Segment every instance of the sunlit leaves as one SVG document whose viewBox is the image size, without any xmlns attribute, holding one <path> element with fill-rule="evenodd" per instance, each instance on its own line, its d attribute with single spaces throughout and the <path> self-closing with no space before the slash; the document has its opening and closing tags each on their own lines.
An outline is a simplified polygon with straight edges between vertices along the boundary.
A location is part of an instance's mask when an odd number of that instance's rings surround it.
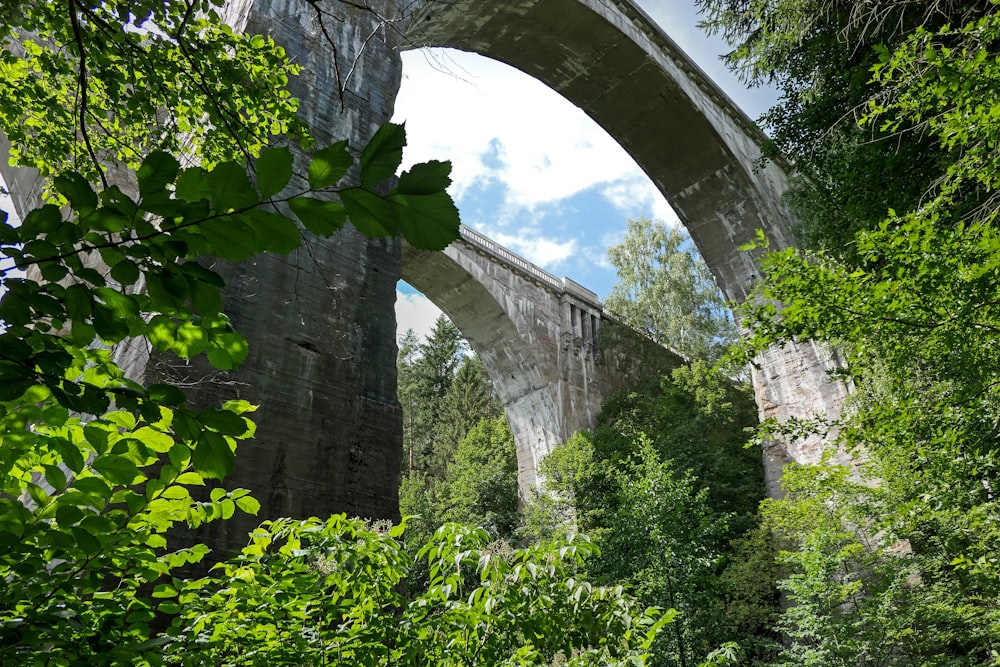
<svg viewBox="0 0 1000 667">
<path fill-rule="evenodd" d="M 361 520 L 336 516 L 326 519 L 265 521 L 238 558 L 221 565 L 213 576 L 184 589 L 177 586 L 159 588 L 157 597 L 179 599 L 183 605 L 167 651 L 213 663 L 225 656 L 230 664 L 241 665 L 293 655 L 298 665 L 323 661 L 333 645 L 341 662 L 366 665 L 371 656 L 380 656 L 388 664 L 428 663 L 437 665 L 508 664 L 513 654 L 519 665 L 643 665 L 651 642 L 675 614 L 642 607 L 620 587 L 596 586 L 580 572 L 595 550 L 585 537 L 509 552 L 495 550 L 484 531 L 452 524 L 442 527 L 420 551 L 432 573 L 429 583 L 409 592 L 400 585 L 413 565 L 399 541 L 406 533 L 403 526 L 368 525 Z M 302 634 L 288 619 L 316 629 Z M 247 504 L 233 494 L 235 505 Z"/>
<path fill-rule="evenodd" d="M 346 141 L 342 141 L 317 151 L 312 156 L 309 166 L 309 184 L 312 189 L 318 190 L 335 185 L 342 179 L 354 162 L 353 158 L 348 151 Z"/>
<path fill-rule="evenodd" d="M 402 150 L 406 143 L 405 128 L 401 125 L 389 123 L 380 127 L 362 152 L 360 159 L 360 166 L 361 184 L 368 187 L 375 186 L 389 178 L 394 176 L 402 160 Z"/>
<path fill-rule="evenodd" d="M 15 3 L 4 10 L 5 19 L 15 20 L 39 38 L 12 44 L 19 34 L 3 30 L 4 54 L 20 53 L 20 57 L 7 57 L 0 66 L 0 75 L 8 85 L 0 89 L 0 126 L 13 145 L 11 155 L 21 163 L 39 168 L 47 175 L 84 165 L 85 177 L 90 181 L 98 166 L 88 163 L 92 148 L 100 159 L 110 159 L 135 168 L 146 154 L 158 148 L 177 153 L 183 148 L 210 164 L 257 154 L 274 135 L 306 136 L 295 115 L 297 103 L 284 87 L 299 68 L 289 63 L 282 48 L 269 38 L 236 32 L 221 24 L 212 2 L 202 2 L 194 15 L 185 3 L 115 2 L 73 6 L 60 12 L 50 3 Z M 86 136 L 77 131 L 83 104 L 92 115 Z M 86 55 L 87 96 L 80 95 L 78 76 Z"/>
<path fill-rule="evenodd" d="M 459 225 L 459 214 L 451 197 L 445 191 L 432 194 L 418 195 L 396 194 L 386 199 L 395 206 L 400 232 L 409 244 L 417 248 L 435 250 L 442 250 L 457 237 Z"/>
<path fill-rule="evenodd" d="M 347 215 L 343 205 L 337 202 L 310 197 L 300 196 L 292 199 L 289 203 L 290 207 L 305 227 L 312 233 L 322 236 L 332 234 L 342 228 L 346 220 Z"/>
</svg>

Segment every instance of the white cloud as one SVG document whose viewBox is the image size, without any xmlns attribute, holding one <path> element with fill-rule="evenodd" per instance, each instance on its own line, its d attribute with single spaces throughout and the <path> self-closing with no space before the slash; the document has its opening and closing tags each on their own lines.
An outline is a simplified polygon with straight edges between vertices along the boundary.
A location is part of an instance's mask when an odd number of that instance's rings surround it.
<svg viewBox="0 0 1000 667">
<path fill-rule="evenodd" d="M 680 221 L 673 209 L 655 186 L 646 177 L 618 181 L 604 186 L 601 191 L 602 196 L 610 202 L 625 217 L 639 217 L 651 215 L 653 219 L 661 220 L 672 225 L 679 225 Z"/>
<path fill-rule="evenodd" d="M 472 185 L 496 182 L 506 187 L 505 209 L 530 209 L 560 201 L 597 185 L 645 177 L 628 154 L 601 128 L 579 109 L 542 83 L 506 65 L 474 54 L 438 49 L 404 52 L 404 82 L 397 101 L 396 121 L 406 120 L 410 142 L 405 155 L 406 163 L 436 158 L 453 160 L 453 195 L 460 200 Z"/>
<path fill-rule="evenodd" d="M 554 270 L 569 259 L 575 253 L 577 246 L 576 239 L 562 241 L 541 236 L 533 236 L 513 235 L 501 232 L 494 232 L 489 235 L 501 245 L 539 266 Z"/>
<path fill-rule="evenodd" d="M 441 312 L 431 301 L 421 294 L 414 293 L 408 294 L 398 291 L 395 308 L 397 320 L 397 331 L 400 336 L 412 328 L 420 340 L 424 339 L 432 331 L 435 320 L 440 316 Z"/>
</svg>

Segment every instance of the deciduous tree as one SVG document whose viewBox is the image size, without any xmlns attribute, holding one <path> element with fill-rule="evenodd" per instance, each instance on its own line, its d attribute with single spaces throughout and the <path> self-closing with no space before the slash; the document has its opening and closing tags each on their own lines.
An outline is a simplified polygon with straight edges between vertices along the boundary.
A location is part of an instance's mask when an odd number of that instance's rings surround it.
<svg viewBox="0 0 1000 667">
<path fill-rule="evenodd" d="M 626 235 L 621 243 L 609 248 L 608 256 L 617 273 L 617 280 L 605 302 L 606 308 L 630 324 L 690 358 L 715 360 L 735 337 L 736 331 L 727 306 L 706 265 L 697 253 L 689 237 L 680 229 L 646 219 L 628 220 Z"/>
</svg>

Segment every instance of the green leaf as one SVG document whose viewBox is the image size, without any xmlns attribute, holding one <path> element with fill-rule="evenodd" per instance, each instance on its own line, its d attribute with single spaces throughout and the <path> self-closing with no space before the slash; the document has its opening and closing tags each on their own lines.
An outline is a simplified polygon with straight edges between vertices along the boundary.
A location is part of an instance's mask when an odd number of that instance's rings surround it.
<svg viewBox="0 0 1000 667">
<path fill-rule="evenodd" d="M 62 527 L 69 527 L 79 522 L 84 516 L 84 512 L 74 505 L 60 504 L 56 510 L 55 517 L 58 524 Z M 60 501 L 57 498 L 57 503 Z"/>
<path fill-rule="evenodd" d="M 459 213 L 451 197 L 445 191 L 429 195 L 407 195 L 399 194 L 391 196 L 389 200 L 398 205 L 397 216 L 399 228 L 407 242 L 415 248 L 426 250 L 442 250 L 459 237 L 460 218 Z"/>
<path fill-rule="evenodd" d="M 104 478 L 117 485 L 131 485 L 139 475 L 138 467 L 132 461 L 122 456 L 110 454 L 106 454 L 95 458 L 91 465 L 93 469 L 99 472 Z"/>
<path fill-rule="evenodd" d="M 172 584 L 159 584 L 155 586 L 151 594 L 152 598 L 169 598 L 176 597 L 178 593 L 177 589 Z"/>
<path fill-rule="evenodd" d="M 196 310 L 204 316 L 211 316 L 219 314 L 222 308 L 222 297 L 219 289 L 199 281 L 193 281 L 190 286 L 192 304 Z"/>
<path fill-rule="evenodd" d="M 72 319 L 81 321 L 86 319 L 90 316 L 92 309 L 92 296 L 91 291 L 82 285 L 78 284 L 68 286 L 64 296 L 68 315 Z"/>
<path fill-rule="evenodd" d="M 259 501 L 248 495 L 236 499 L 235 502 L 236 506 L 242 511 L 248 514 L 256 516 L 261 508 Z"/>
<path fill-rule="evenodd" d="M 237 333 L 224 333 L 215 335 L 208 343 L 207 356 L 211 364 L 219 370 L 232 370 L 244 361 L 248 352 L 247 342 L 243 336 Z"/>
<path fill-rule="evenodd" d="M 344 206 L 337 202 L 301 196 L 293 199 L 289 202 L 290 207 L 307 229 L 318 236 L 329 236 L 342 228 L 346 220 L 347 216 Z"/>
<path fill-rule="evenodd" d="M 176 328 L 173 334 L 173 338 L 169 348 L 180 356 L 186 358 L 191 358 L 200 354 L 204 351 L 207 344 L 207 335 L 204 329 L 190 322 L 184 322 Z"/>
<path fill-rule="evenodd" d="M 134 297 L 106 287 L 98 287 L 93 290 L 96 297 L 117 317 L 123 319 L 138 316 L 139 312 L 139 307 Z"/>
<path fill-rule="evenodd" d="M 396 218 L 396 208 L 392 203 L 369 191 L 357 188 L 341 192 L 341 198 L 352 225 L 361 233 L 372 238 L 376 238 L 394 235 L 398 230 L 398 224 Z"/>
<path fill-rule="evenodd" d="M 147 392 L 150 399 L 162 404 L 174 407 L 178 407 L 183 405 L 186 399 L 184 392 L 176 386 L 168 384 L 154 384 L 148 387 Z"/>
<path fill-rule="evenodd" d="M 429 195 L 444 191 L 451 183 L 451 162 L 430 161 L 429 162 L 413 165 L 410 170 L 405 172 L 400 176 L 396 192 L 407 195 Z"/>
<path fill-rule="evenodd" d="M 233 209 L 244 209 L 255 205 L 260 202 L 258 195 L 251 183 L 244 168 L 235 162 L 223 162 L 209 172 L 207 178 L 215 209 L 219 212 L 224 212 Z"/>
<path fill-rule="evenodd" d="M 221 218 L 206 221 L 198 226 L 198 230 L 210 244 L 210 252 L 224 259 L 235 262 L 241 261 L 252 255 L 256 244 L 252 228 L 241 220 L 239 216 L 228 215 Z"/>
<path fill-rule="evenodd" d="M 112 278 L 122 285 L 131 285 L 138 281 L 140 274 L 139 268 L 135 263 L 128 259 L 124 259 L 113 266 L 110 273 Z"/>
<path fill-rule="evenodd" d="M 79 548 L 87 555 L 96 554 L 100 552 L 102 548 L 99 540 L 90 533 L 79 526 L 72 526 L 71 531 Z"/>
<path fill-rule="evenodd" d="M 48 204 L 31 211 L 26 215 L 22 222 L 19 233 L 20 240 L 29 240 L 43 234 L 51 233 L 57 229 L 63 222 L 62 216 L 59 208 L 52 204 Z"/>
<path fill-rule="evenodd" d="M 293 155 L 287 146 L 263 150 L 256 162 L 256 174 L 258 191 L 262 200 L 266 200 L 280 192 L 289 184 L 293 171 Z"/>
<path fill-rule="evenodd" d="M 98 207 L 98 198 L 96 193 L 85 179 L 77 172 L 65 172 L 53 179 L 53 184 L 56 190 L 68 200 L 72 208 L 80 214 L 87 214 Z"/>
<path fill-rule="evenodd" d="M 238 437 L 243 435 L 247 432 L 248 428 L 246 420 L 241 416 L 226 410 L 219 410 L 208 408 L 199 412 L 197 416 L 198 420 L 204 424 L 226 435 Z"/>
<path fill-rule="evenodd" d="M 177 266 L 179 269 L 186 274 L 216 288 L 221 288 L 225 287 L 225 282 L 219 274 L 195 262 L 186 262 Z"/>
<path fill-rule="evenodd" d="M 224 436 L 216 432 L 207 430 L 202 432 L 198 439 L 197 445 L 193 454 L 193 464 L 196 470 L 204 477 L 209 478 L 222 479 L 231 473 L 233 469 L 234 453 Z"/>
<path fill-rule="evenodd" d="M 94 305 L 92 316 L 93 327 L 99 337 L 103 340 L 109 343 L 117 343 L 129 335 L 129 327 L 120 317 L 116 316 L 112 310 L 102 305 Z"/>
<path fill-rule="evenodd" d="M 166 189 L 167 184 L 171 183 L 177 177 L 180 165 L 176 158 L 166 152 L 154 151 L 147 156 L 136 173 L 140 194 L 145 198 L 159 194 Z"/>
<path fill-rule="evenodd" d="M 318 151 L 313 155 L 310 162 L 308 179 L 311 188 L 317 190 L 334 185 L 342 179 L 354 162 L 353 158 L 348 151 L 346 141 L 341 141 Z"/>
<path fill-rule="evenodd" d="M 212 198 L 212 193 L 209 185 L 208 172 L 204 169 L 200 167 L 193 167 L 182 170 L 176 182 L 175 193 L 177 198 L 190 202 L 195 202 L 203 199 L 207 200 Z"/>
<path fill-rule="evenodd" d="M 67 481 L 65 473 L 57 466 L 53 465 L 46 465 L 44 468 L 44 476 L 47 483 L 56 491 L 61 491 L 66 487 Z"/>
<path fill-rule="evenodd" d="M 401 124 L 387 123 L 380 127 L 362 152 L 360 159 L 360 177 L 362 186 L 373 186 L 395 175 L 402 160 L 402 150 L 406 143 L 405 127 Z"/>
<path fill-rule="evenodd" d="M 251 226 L 254 230 L 256 244 L 255 249 L 260 252 L 272 252 L 284 255 L 289 253 L 301 245 L 301 240 L 299 228 L 293 220 L 283 215 L 257 209 L 248 212 L 242 216 Z"/>
<path fill-rule="evenodd" d="M 68 276 L 69 270 L 64 264 L 53 262 L 47 262 L 41 265 L 40 272 L 45 281 L 52 282 L 57 282 Z"/>
</svg>

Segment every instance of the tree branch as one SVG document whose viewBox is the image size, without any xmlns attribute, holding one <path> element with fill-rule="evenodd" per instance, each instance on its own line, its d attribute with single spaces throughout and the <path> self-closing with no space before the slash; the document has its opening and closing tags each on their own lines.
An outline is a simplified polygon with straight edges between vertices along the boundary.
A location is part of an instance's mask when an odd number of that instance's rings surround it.
<svg viewBox="0 0 1000 667">
<path fill-rule="evenodd" d="M 76 12 L 75 0 L 67 0 L 67 7 L 73 32 L 74 40 L 77 46 L 79 54 L 78 81 L 80 90 L 79 127 L 81 134 L 90 157 L 97 171 L 104 189 L 110 188 L 103 168 L 93 147 L 89 134 L 86 121 L 88 101 L 87 52 L 84 44 L 78 16 Z"/>
</svg>

